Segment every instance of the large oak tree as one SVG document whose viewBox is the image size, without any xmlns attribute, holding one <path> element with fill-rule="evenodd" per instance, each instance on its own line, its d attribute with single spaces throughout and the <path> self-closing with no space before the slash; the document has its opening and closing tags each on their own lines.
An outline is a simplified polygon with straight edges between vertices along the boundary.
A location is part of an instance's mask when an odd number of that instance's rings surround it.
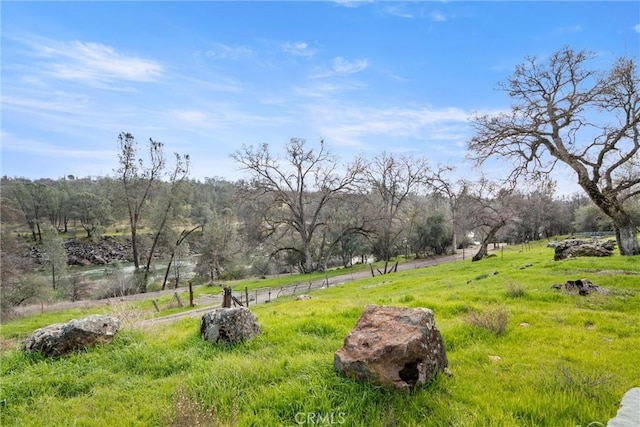
<svg viewBox="0 0 640 427">
<path fill-rule="evenodd" d="M 475 159 L 481 163 L 491 158 L 499 157 L 511 160 L 515 166 L 510 178 L 515 179 L 525 176 L 536 178 L 550 173 L 558 163 L 565 164 L 575 172 L 578 183 L 595 205 L 613 221 L 620 253 L 624 255 L 640 255 L 640 248 L 637 237 L 638 224 L 629 208 L 640 195 L 640 87 L 636 64 L 632 59 L 620 58 L 605 72 L 588 66 L 595 58 L 594 54 L 565 47 L 544 60 L 532 56 L 516 68 L 514 74 L 498 87 L 512 97 L 511 111 L 495 115 L 478 115 L 474 121 L 477 133 L 469 142 L 469 149 Z"/>
</svg>

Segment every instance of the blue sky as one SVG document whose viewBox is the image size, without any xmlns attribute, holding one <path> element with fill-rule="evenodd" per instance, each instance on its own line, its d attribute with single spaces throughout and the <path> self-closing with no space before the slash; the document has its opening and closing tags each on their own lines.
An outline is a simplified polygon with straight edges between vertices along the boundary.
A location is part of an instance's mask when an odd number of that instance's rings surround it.
<svg viewBox="0 0 640 427">
<path fill-rule="evenodd" d="M 221 177 L 234 180 L 244 176 L 229 155 L 243 145 L 269 144 L 278 150 L 293 136 L 315 143 L 323 137 L 331 151 L 347 161 L 359 154 L 371 157 L 383 151 L 427 156 L 433 164 L 451 164 L 465 171 L 465 144 L 472 134 L 468 121 L 473 112 L 496 112 L 510 107 L 506 94 L 495 90 L 497 82 L 506 79 L 527 56 L 545 57 L 565 46 L 594 51 L 605 68 L 618 56 L 640 58 L 640 2 L 615 2 L 345 2 L 1 2 L 2 175 L 30 177 L 109 176 L 117 166 L 117 135 L 124 131 L 134 134 L 142 149 L 149 137 L 164 143 L 169 160 L 173 151 L 192 155 L 192 178 Z"/>
</svg>

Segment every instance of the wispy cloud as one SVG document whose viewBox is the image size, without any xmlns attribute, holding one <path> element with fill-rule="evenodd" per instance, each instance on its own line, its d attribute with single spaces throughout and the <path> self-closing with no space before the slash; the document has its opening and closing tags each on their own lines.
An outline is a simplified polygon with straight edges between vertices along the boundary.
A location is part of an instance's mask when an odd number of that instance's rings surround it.
<svg viewBox="0 0 640 427">
<path fill-rule="evenodd" d="M 230 45 L 219 43 L 215 43 L 212 48 L 203 53 L 208 57 L 219 60 L 240 60 L 248 58 L 253 55 L 253 50 L 247 47 L 239 45 Z"/>
<path fill-rule="evenodd" d="M 558 27 L 554 29 L 554 33 L 559 34 L 572 34 L 579 33 L 583 31 L 583 27 L 581 25 L 577 24 L 575 25 L 574 25 Z"/>
<path fill-rule="evenodd" d="M 24 139 L 6 132 L 2 131 L 1 134 L 3 142 L 3 150 L 22 153 L 34 153 L 40 156 L 47 156 L 56 158 L 90 160 L 103 160 L 106 158 L 116 158 L 117 154 L 117 150 L 98 150 L 76 149 L 62 148 L 34 139 Z"/>
<path fill-rule="evenodd" d="M 448 20 L 448 17 L 443 13 L 439 11 L 433 11 L 429 13 L 429 15 L 430 19 L 435 22 L 444 22 Z"/>
<path fill-rule="evenodd" d="M 406 140 L 441 141 L 462 141 L 470 132 L 468 123 L 471 113 L 457 108 L 434 109 L 429 107 L 405 108 L 379 108 L 329 105 L 319 106 L 315 105 L 310 107 L 310 115 L 315 118 L 315 125 L 320 133 L 336 144 L 354 147 L 367 148 L 373 139 L 384 140 L 388 143 L 392 140 L 399 141 Z"/>
<path fill-rule="evenodd" d="M 406 10 L 403 6 L 394 5 L 386 7 L 386 12 L 390 15 L 402 18 L 410 19 L 415 17 L 415 15 L 406 11 Z"/>
<path fill-rule="evenodd" d="M 640 24 L 638 24 L 633 27 L 636 32 L 639 33 L 640 33 Z"/>
<path fill-rule="evenodd" d="M 333 2 L 341 6 L 352 8 L 355 8 L 365 4 L 375 3 L 375 0 L 333 0 Z"/>
<path fill-rule="evenodd" d="M 300 86 L 295 88 L 295 93 L 303 97 L 318 98 L 323 98 L 334 95 L 339 93 L 357 90 L 361 90 L 365 87 L 363 84 L 356 82 L 342 82 L 340 83 L 327 83 L 315 84 L 308 86 Z"/>
<path fill-rule="evenodd" d="M 164 67 L 157 61 L 120 53 L 112 47 L 99 43 L 75 41 L 63 42 L 40 38 L 32 39 L 27 41 L 36 57 L 40 59 L 43 72 L 52 77 L 61 79 L 88 82 L 108 83 L 116 81 L 147 82 L 158 80 L 164 73 Z"/>
<path fill-rule="evenodd" d="M 330 69 L 326 68 L 318 71 L 311 75 L 311 78 L 323 78 L 335 76 L 346 76 L 360 72 L 368 68 L 369 64 L 367 60 L 365 59 L 348 60 L 343 57 L 339 56 L 333 59 Z"/>
<path fill-rule="evenodd" d="M 261 128 L 271 128 L 285 125 L 291 122 L 291 119 L 284 116 L 280 116 L 269 111 L 258 112 L 242 110 L 238 106 L 231 103 L 221 103 L 217 104 L 210 104 L 197 109 L 175 109 L 164 112 L 158 112 L 159 123 L 171 123 L 171 128 L 184 132 L 190 132 L 215 129 L 221 130 L 222 129 L 231 130 L 250 127 Z"/>
<path fill-rule="evenodd" d="M 299 56 L 308 57 L 312 57 L 316 53 L 315 49 L 310 48 L 306 42 L 286 42 L 281 44 L 281 48 L 283 52 L 294 55 Z"/>
<path fill-rule="evenodd" d="M 354 61 L 350 61 L 342 57 L 335 57 L 333 63 L 333 70 L 336 74 L 343 75 L 347 75 L 357 73 L 364 70 L 368 67 L 368 61 L 364 59 L 358 59 Z"/>
</svg>

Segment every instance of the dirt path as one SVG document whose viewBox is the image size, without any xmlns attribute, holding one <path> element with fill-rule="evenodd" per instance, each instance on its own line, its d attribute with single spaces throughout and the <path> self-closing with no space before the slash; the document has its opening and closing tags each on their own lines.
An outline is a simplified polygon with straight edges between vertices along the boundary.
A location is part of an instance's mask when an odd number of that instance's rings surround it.
<svg viewBox="0 0 640 427">
<path fill-rule="evenodd" d="M 312 290 L 324 288 L 346 283 L 365 278 L 371 277 L 371 271 L 360 271 L 314 281 L 302 281 L 298 283 L 280 287 L 257 289 L 249 292 L 250 305 L 266 303 L 282 296 L 301 295 Z M 205 312 L 210 310 L 214 307 L 219 307 L 222 303 L 222 295 L 209 295 L 199 298 L 195 301 L 196 305 L 201 307 L 185 312 L 157 318 L 144 320 L 139 323 L 142 325 L 147 326 L 160 324 L 187 317 L 196 317 Z M 462 253 L 454 255 L 442 256 L 425 259 L 415 260 L 411 262 L 403 264 L 399 264 L 397 270 L 402 271 L 428 267 L 471 258 L 473 251 L 465 251 L 464 258 Z M 234 296 L 240 299 L 240 292 L 234 292 Z M 374 270 L 377 277 L 378 272 Z"/>
</svg>

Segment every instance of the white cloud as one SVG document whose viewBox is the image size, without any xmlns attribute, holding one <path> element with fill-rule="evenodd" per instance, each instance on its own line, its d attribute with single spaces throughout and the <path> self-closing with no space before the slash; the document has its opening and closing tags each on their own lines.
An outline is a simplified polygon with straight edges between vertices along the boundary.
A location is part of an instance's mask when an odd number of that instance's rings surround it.
<svg viewBox="0 0 640 427">
<path fill-rule="evenodd" d="M 363 148 L 367 147 L 371 140 L 378 138 L 400 141 L 404 140 L 443 141 L 450 143 L 457 141 L 464 140 L 470 132 L 468 121 L 471 114 L 458 108 L 435 109 L 427 107 L 409 108 L 382 108 L 329 105 L 319 106 L 315 105 L 310 107 L 310 115 L 316 120 L 315 125 L 320 133 L 335 144 Z"/>
<path fill-rule="evenodd" d="M 363 89 L 364 85 L 353 82 L 343 82 L 341 83 L 325 83 L 313 85 L 305 87 L 296 87 L 295 92 L 301 96 L 315 98 L 321 98 L 342 92 L 348 91 L 359 90 Z"/>
<path fill-rule="evenodd" d="M 448 18 L 447 17 L 444 13 L 438 11 L 434 11 L 429 14 L 429 16 L 432 21 L 439 22 L 443 22 L 447 21 Z"/>
<path fill-rule="evenodd" d="M 59 92 L 48 92 L 39 96 L 32 94 L 29 96 L 18 96 L 7 94 L 3 96 L 2 103 L 2 107 L 11 110 L 26 112 L 44 111 L 65 114 L 69 114 L 77 112 L 86 108 L 88 104 L 88 100 L 87 96 L 63 93 Z"/>
<path fill-rule="evenodd" d="M 312 57 L 315 53 L 315 49 L 310 48 L 306 42 L 286 42 L 281 45 L 282 51 L 286 53 L 298 56 L 308 57 Z"/>
<path fill-rule="evenodd" d="M 414 18 L 414 15 L 408 12 L 402 7 L 394 5 L 392 6 L 388 6 L 386 10 L 388 14 L 398 17 L 402 18 L 406 18 L 409 19 Z"/>
<path fill-rule="evenodd" d="M 28 42 L 35 51 L 37 56 L 50 64 L 41 64 L 47 75 L 62 79 L 102 82 L 123 81 L 147 82 L 159 79 L 164 74 L 164 67 L 159 63 L 153 60 L 121 54 L 111 47 L 99 43 L 75 41 L 69 42 L 60 42 L 43 39 Z"/>
<path fill-rule="evenodd" d="M 309 78 L 316 79 L 338 76 L 345 76 L 357 73 L 367 69 L 369 65 L 367 59 L 359 59 L 351 61 L 340 56 L 334 58 L 330 67 L 330 69 L 324 68 L 315 70 Z"/>
<path fill-rule="evenodd" d="M 233 46 L 220 43 L 215 43 L 213 47 L 205 52 L 205 56 L 221 60 L 241 60 L 253 56 L 253 51 L 249 48 L 242 46 L 237 45 L 233 45 Z"/>
<path fill-rule="evenodd" d="M 106 158 L 116 158 L 117 154 L 117 150 L 94 150 L 61 148 L 38 140 L 21 138 L 3 131 L 2 133 L 3 147 L 3 151 L 37 154 L 39 156 L 44 156 L 69 159 L 94 160 L 103 160 Z"/>
<path fill-rule="evenodd" d="M 633 27 L 636 32 L 639 33 L 640 33 L 640 24 L 638 24 Z"/>
<path fill-rule="evenodd" d="M 570 26 L 556 28 L 555 31 L 556 33 L 565 34 L 570 33 L 568 34 L 574 33 L 578 33 L 582 32 L 583 28 L 581 25 L 578 24 Z"/>
<path fill-rule="evenodd" d="M 201 125 L 207 121 L 207 114 L 201 111 L 193 110 L 175 110 L 174 113 L 177 119 L 190 124 L 194 124 Z"/>
<path fill-rule="evenodd" d="M 357 73 L 364 70 L 368 67 L 368 61 L 364 59 L 359 59 L 354 61 L 350 61 L 342 57 L 337 57 L 333 59 L 333 64 L 332 68 L 335 73 L 341 75 L 347 75 Z"/>
<path fill-rule="evenodd" d="M 337 4 L 345 7 L 354 8 L 358 7 L 361 5 L 373 3 L 376 1 L 374 0 L 333 0 L 333 2 Z"/>
</svg>

